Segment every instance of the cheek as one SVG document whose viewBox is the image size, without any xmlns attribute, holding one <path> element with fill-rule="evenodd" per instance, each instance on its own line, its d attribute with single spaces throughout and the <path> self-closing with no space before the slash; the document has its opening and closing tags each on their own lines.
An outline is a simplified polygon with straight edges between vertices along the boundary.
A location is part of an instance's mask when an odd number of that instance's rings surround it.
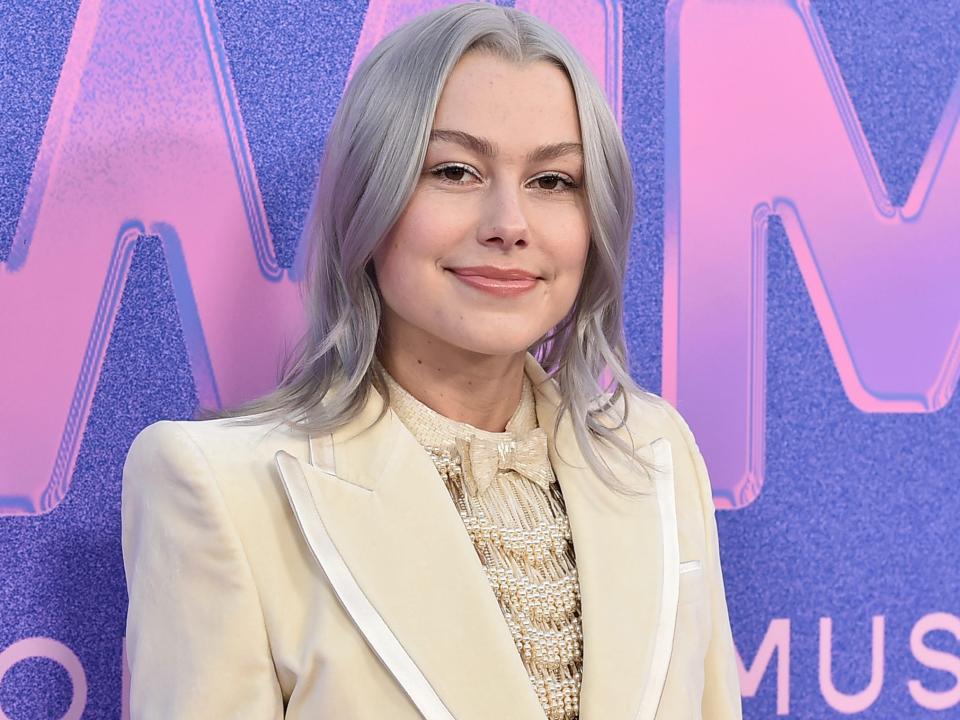
<svg viewBox="0 0 960 720">
<path fill-rule="evenodd" d="M 557 274 L 550 296 L 553 307 L 557 315 L 553 320 L 559 321 L 569 310 L 575 302 L 581 286 L 590 247 L 590 238 L 588 222 L 577 215 L 562 230 L 558 229 L 557 237 L 564 238 L 553 249 L 552 257 Z"/>
<path fill-rule="evenodd" d="M 374 256 L 374 264 L 378 285 L 382 296 L 387 305 L 395 310 L 399 310 L 398 306 L 410 295 L 411 290 L 416 284 L 412 282 L 410 268 L 416 266 L 408 248 L 404 248 L 402 238 L 391 236 L 384 243 Z"/>
<path fill-rule="evenodd" d="M 582 234 L 578 243 L 570 249 L 570 259 L 571 265 L 575 266 L 581 275 L 585 267 L 590 247 L 591 242 L 588 229 L 584 227 Z"/>
<path fill-rule="evenodd" d="M 411 199 L 406 209 L 394 225 L 382 247 L 383 254 L 392 255 L 392 262 L 400 262 L 404 263 L 442 258 L 449 250 L 455 239 L 463 235 L 465 218 L 462 207 L 436 201 L 426 191 L 418 190 Z"/>
<path fill-rule="evenodd" d="M 551 236 L 562 239 L 553 247 L 553 258 L 558 270 L 569 278 L 578 282 L 584 270 L 590 246 L 590 231 L 588 222 L 582 213 L 571 213 L 567 218 L 557 218 Z"/>
<path fill-rule="evenodd" d="M 423 246 L 423 239 L 428 233 L 416 231 L 423 225 L 414 209 L 409 207 L 395 224 L 374 254 L 374 260 L 377 273 L 382 288 L 403 281 L 409 270 L 428 256 L 429 248 Z"/>
<path fill-rule="evenodd" d="M 420 303 L 421 299 L 432 295 L 442 276 L 440 265 L 445 255 L 448 239 L 454 235 L 437 213 L 429 212 L 423 203 L 412 202 L 374 254 L 374 265 L 380 290 L 384 300 L 395 310 L 400 312 L 407 306 Z"/>
</svg>

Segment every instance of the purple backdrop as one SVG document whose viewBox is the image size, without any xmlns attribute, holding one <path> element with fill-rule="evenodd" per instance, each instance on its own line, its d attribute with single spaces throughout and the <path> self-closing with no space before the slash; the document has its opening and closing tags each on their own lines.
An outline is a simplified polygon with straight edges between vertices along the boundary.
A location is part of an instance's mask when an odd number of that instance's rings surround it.
<svg viewBox="0 0 960 720">
<path fill-rule="evenodd" d="M 553 23 L 583 51 L 620 119 L 634 166 L 639 213 L 628 274 L 626 317 L 634 376 L 677 403 L 693 427 L 711 470 L 747 718 L 869 718 L 960 717 L 960 492 L 960 411 L 954 398 L 960 364 L 960 206 L 954 200 L 960 190 L 960 3 L 751 0 L 519 0 L 513 4 Z M 191 417 L 198 402 L 232 404 L 273 384 L 278 359 L 302 326 L 297 239 L 328 126 L 352 66 L 390 27 L 443 1 L 257 3 L 250 0 L 80 1 L 0 4 L 0 630 L 0 719 L 124 717 L 123 647 L 126 598 L 119 545 L 119 481 L 123 457 L 135 433 L 155 419 Z"/>
</svg>

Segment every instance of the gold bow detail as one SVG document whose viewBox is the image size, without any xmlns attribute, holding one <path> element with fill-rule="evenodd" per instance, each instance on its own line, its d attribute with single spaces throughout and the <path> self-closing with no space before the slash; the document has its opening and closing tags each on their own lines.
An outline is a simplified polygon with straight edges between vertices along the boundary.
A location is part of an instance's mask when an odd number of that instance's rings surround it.
<svg viewBox="0 0 960 720">
<path fill-rule="evenodd" d="M 474 497 L 485 491 L 500 470 L 513 470 L 532 481 L 545 490 L 549 488 L 550 483 L 556 480 L 549 460 L 547 438 L 546 432 L 541 428 L 536 428 L 528 433 L 516 436 L 514 440 L 492 441 L 475 436 L 469 439 L 457 438 L 456 443 L 460 455 L 465 488 Z"/>
</svg>

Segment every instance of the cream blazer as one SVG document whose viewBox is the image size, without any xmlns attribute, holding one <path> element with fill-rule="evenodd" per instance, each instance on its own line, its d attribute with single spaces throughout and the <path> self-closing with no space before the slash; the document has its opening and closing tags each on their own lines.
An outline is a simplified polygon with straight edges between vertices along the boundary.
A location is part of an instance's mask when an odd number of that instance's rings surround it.
<svg viewBox="0 0 960 720">
<path fill-rule="evenodd" d="M 543 720 L 544 716 L 494 595 L 458 513 L 427 454 L 392 412 L 374 425 L 382 400 L 374 393 L 361 414 L 331 436 L 306 437 L 287 428 L 229 426 L 223 421 L 161 421 L 142 430 L 130 449 L 123 471 L 122 547 L 129 594 L 126 641 L 132 718 L 167 720 L 289 719 L 294 720 Z M 634 473 L 620 475 L 646 492 L 629 498 L 609 490 L 585 464 L 567 419 L 553 436 L 559 389 L 530 355 L 525 368 L 535 384 L 538 421 L 549 434 L 550 457 L 568 510 L 581 589 L 584 647 L 580 720 L 727 720 L 741 717 L 737 672 L 720 569 L 714 511 L 706 469 L 690 431 L 675 410 L 661 400 L 633 403 L 630 430 L 658 469 L 648 481 Z M 614 470 L 627 468 L 615 452 L 604 453 Z"/>
</svg>

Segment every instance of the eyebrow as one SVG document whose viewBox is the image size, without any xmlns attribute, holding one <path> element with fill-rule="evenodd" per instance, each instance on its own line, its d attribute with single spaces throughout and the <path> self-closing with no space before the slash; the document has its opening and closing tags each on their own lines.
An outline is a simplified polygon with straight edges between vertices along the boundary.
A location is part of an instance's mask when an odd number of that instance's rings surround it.
<svg viewBox="0 0 960 720">
<path fill-rule="evenodd" d="M 480 156 L 491 158 L 496 156 L 499 152 L 496 145 L 485 139 L 462 131 L 439 129 L 433 129 L 430 134 L 429 141 L 449 142 L 460 145 Z M 573 142 L 560 142 L 539 146 L 527 154 L 527 161 L 533 163 L 551 160 L 570 154 L 583 155 L 582 144 Z"/>
</svg>

